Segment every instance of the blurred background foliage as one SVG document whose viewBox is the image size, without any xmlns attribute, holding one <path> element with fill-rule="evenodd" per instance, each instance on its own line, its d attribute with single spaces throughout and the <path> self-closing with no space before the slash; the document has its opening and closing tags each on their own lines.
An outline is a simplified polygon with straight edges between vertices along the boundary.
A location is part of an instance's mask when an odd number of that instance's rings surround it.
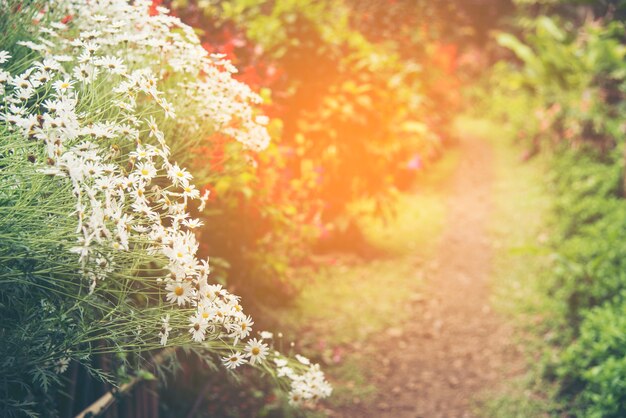
<svg viewBox="0 0 626 418">
<path fill-rule="evenodd" d="M 215 188 L 214 215 L 224 222 L 206 222 L 206 252 L 224 259 L 223 278 L 244 293 L 265 295 L 262 304 L 292 300 L 301 287 L 300 268 L 314 263 L 314 257 L 325 252 L 350 251 L 370 259 L 380 254 L 366 240 L 357 220 L 364 212 L 391 219 L 398 192 L 411 190 L 423 172 L 455 143 L 449 127 L 460 112 L 488 118 L 516 133 L 515 141 L 523 150 L 523 161 L 540 155 L 548 159 L 547 192 L 554 197 L 547 248 L 551 265 L 537 277 L 546 302 L 539 308 L 543 321 L 532 330 L 543 339 L 540 377 L 558 388 L 546 409 L 555 416 L 618 417 L 626 415 L 625 281 L 623 264 L 626 257 L 625 157 L 626 29 L 626 1 L 517 0 L 513 1 L 301 1 L 289 0 L 179 1 L 163 2 L 200 31 L 207 50 L 226 54 L 240 69 L 239 76 L 263 94 L 274 137 L 271 151 L 247 164 L 226 162 L 241 173 L 206 187 Z M 220 150 L 219 160 L 232 161 L 228 150 Z M 213 160 L 199 157 L 200 167 Z M 211 138 L 208 153 L 216 152 Z"/>
<path fill-rule="evenodd" d="M 266 98 L 265 109 L 270 118 L 274 139 L 271 151 L 257 157 L 246 168 L 231 161 L 238 156 L 219 147 L 218 141 L 210 137 L 205 150 L 210 157 L 197 159 L 200 166 L 227 160 L 217 167 L 241 166 L 240 175 L 224 177 L 206 186 L 214 190 L 213 214 L 224 222 L 207 222 L 205 244 L 207 253 L 224 260 L 229 284 L 245 295 L 247 291 L 274 303 L 289 300 L 299 286 L 291 267 L 307 263 L 312 254 L 346 250 L 368 256 L 373 254 L 358 226 L 354 206 L 367 199 L 370 213 L 390 218 L 398 192 L 409 189 L 421 172 L 440 156 L 446 146 L 455 143 L 450 131 L 452 117 L 461 107 L 462 78 L 458 69 L 459 40 L 465 38 L 484 43 L 489 25 L 472 24 L 472 19 L 486 19 L 489 14 L 476 13 L 475 8 L 443 2 L 377 1 L 236 1 L 174 1 L 162 3 L 198 30 L 207 50 L 226 54 L 240 70 L 239 78 L 255 87 Z M 490 13 L 498 13 L 497 7 L 489 6 Z M 452 11 L 457 18 L 447 19 Z"/>
</svg>

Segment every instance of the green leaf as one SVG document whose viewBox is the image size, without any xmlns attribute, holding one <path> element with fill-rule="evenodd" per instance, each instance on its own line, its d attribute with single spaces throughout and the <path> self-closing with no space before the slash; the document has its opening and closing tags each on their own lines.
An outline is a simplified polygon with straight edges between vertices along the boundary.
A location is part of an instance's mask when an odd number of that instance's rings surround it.
<svg viewBox="0 0 626 418">
<path fill-rule="evenodd" d="M 535 54 L 531 48 L 527 45 L 520 41 L 518 38 L 511 34 L 507 33 L 499 33 L 496 39 L 499 45 L 505 48 L 509 49 L 519 58 L 523 61 L 528 65 L 532 65 L 534 66 L 537 62 L 537 58 Z"/>
</svg>

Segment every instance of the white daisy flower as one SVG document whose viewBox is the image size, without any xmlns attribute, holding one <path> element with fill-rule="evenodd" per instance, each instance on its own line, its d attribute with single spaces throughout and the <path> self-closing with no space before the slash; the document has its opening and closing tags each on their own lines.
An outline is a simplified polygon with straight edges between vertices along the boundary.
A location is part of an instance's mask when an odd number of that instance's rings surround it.
<svg viewBox="0 0 626 418">
<path fill-rule="evenodd" d="M 184 185 L 188 185 L 190 180 L 192 179 L 192 175 L 185 169 L 178 166 L 178 164 L 174 164 L 168 171 L 167 175 L 170 180 L 176 185 L 180 184 Z"/>
<path fill-rule="evenodd" d="M 0 52 L 0 64 L 4 64 L 5 63 L 12 58 L 12 57 L 8 51 L 3 50 L 1 51 Z"/>
<path fill-rule="evenodd" d="M 230 369 L 234 369 L 245 363 L 246 361 L 245 357 L 238 351 L 222 358 L 222 362 L 226 368 Z"/>
<path fill-rule="evenodd" d="M 53 87 L 59 95 L 65 94 L 72 90 L 75 80 L 67 77 L 66 78 L 62 80 L 58 80 L 53 83 Z"/>
<path fill-rule="evenodd" d="M 172 329 L 170 325 L 169 326 L 170 316 L 168 313 L 166 316 L 161 319 L 162 323 L 162 324 L 161 328 L 159 332 L 160 342 L 161 345 L 166 345 L 168 340 L 169 334 Z"/>
<path fill-rule="evenodd" d="M 305 365 L 309 365 L 311 364 L 309 359 L 301 355 L 297 354 L 295 356 L 296 360 L 297 360 L 301 363 Z"/>
<path fill-rule="evenodd" d="M 256 338 L 248 341 L 244 351 L 249 358 L 249 362 L 253 365 L 258 362 L 262 362 L 267 356 L 269 349 L 268 345 L 263 343 L 262 341 L 258 341 Z"/>
<path fill-rule="evenodd" d="M 155 167 L 151 163 L 147 162 L 141 162 L 136 165 L 136 169 L 134 173 L 140 177 L 141 179 L 149 182 L 151 180 L 157 175 L 157 171 Z"/>
<path fill-rule="evenodd" d="M 192 294 L 192 289 L 190 283 L 186 281 L 171 281 L 167 283 L 165 291 L 168 291 L 166 298 L 168 302 L 175 303 L 179 306 L 187 305 L 191 300 Z"/>
<path fill-rule="evenodd" d="M 208 323 L 206 319 L 199 313 L 190 317 L 190 324 L 189 333 L 192 334 L 192 339 L 197 342 L 205 341 L 205 335 Z"/>
</svg>

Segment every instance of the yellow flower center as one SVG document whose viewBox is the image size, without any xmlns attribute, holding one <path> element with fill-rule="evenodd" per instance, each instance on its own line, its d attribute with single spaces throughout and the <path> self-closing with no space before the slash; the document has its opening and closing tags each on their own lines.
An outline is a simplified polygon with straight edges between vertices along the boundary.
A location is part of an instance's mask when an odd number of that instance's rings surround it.
<svg viewBox="0 0 626 418">
<path fill-rule="evenodd" d="M 184 292 L 184 290 L 182 286 L 177 286 L 175 289 L 174 293 L 178 296 L 182 296 Z"/>
</svg>

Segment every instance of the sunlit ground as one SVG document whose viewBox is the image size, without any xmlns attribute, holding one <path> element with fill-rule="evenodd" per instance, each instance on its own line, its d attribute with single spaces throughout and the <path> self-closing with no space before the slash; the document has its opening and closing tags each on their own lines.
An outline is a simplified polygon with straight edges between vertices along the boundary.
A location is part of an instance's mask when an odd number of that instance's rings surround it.
<svg viewBox="0 0 626 418">
<path fill-rule="evenodd" d="M 533 323 L 533 318 L 541 307 L 545 308 L 550 302 L 539 289 L 540 285 L 537 274 L 545 264 L 545 260 L 548 255 L 544 247 L 547 233 L 545 229 L 550 200 L 544 184 L 546 159 L 538 158 L 525 163 L 521 161 L 521 149 L 511 145 L 512 133 L 490 121 L 463 118 L 458 121 L 459 126 L 474 134 L 491 140 L 495 154 L 495 166 L 496 172 L 494 190 L 495 215 L 491 224 L 492 240 L 496 255 L 493 264 L 493 291 L 492 302 L 499 311 L 505 313 L 507 319 L 516 322 L 522 330 Z M 516 380 L 508 382 L 504 391 L 484 396 L 485 402 L 480 411 L 480 416 L 506 418 L 539 417 L 548 412 L 548 402 L 546 396 L 552 389 L 537 379 L 536 370 L 532 370 Z M 540 343 L 531 332 L 521 332 L 516 336 L 520 344 L 525 347 L 524 352 L 530 365 L 537 365 Z"/>
<path fill-rule="evenodd" d="M 459 149 L 452 149 L 419 183 L 414 191 L 402 194 L 398 201 L 398 218 L 384 223 L 380 218 L 363 219 L 364 231 L 370 243 L 386 254 L 370 260 L 360 261 L 351 257 L 339 255 L 325 258 L 326 265 L 316 271 L 306 270 L 301 273 L 308 281 L 294 307 L 274 314 L 283 328 L 298 336 L 297 345 L 309 350 L 321 352 L 329 373 L 336 385 L 335 394 L 330 402 L 331 408 L 366 402 L 378 391 L 371 381 L 385 353 L 378 353 L 381 357 L 373 357 L 367 345 L 378 335 L 394 336 L 410 318 L 411 310 L 402 308 L 414 303 L 421 303 L 423 286 L 447 217 L 446 199 L 450 196 L 449 181 L 459 162 Z M 469 118 L 458 118 L 456 129 L 460 134 L 488 138 L 494 151 L 494 214 L 489 223 L 489 238 L 496 255 L 493 259 L 493 306 L 511 317 L 521 313 L 533 314 L 528 301 L 537 299 L 529 296 L 534 290 L 529 279 L 540 266 L 541 258 L 535 256 L 541 251 L 538 244 L 543 238 L 541 227 L 548 200 L 541 181 L 542 160 L 526 164 L 520 162 L 521 150 L 510 145 L 509 133 L 488 122 Z M 487 416 L 513 416 L 520 411 L 540 410 L 542 404 L 533 402 L 532 396 L 518 390 L 524 378 L 511 382 L 506 392 L 481 395 Z"/>
<path fill-rule="evenodd" d="M 408 318 L 409 310 L 397 309 L 420 298 L 419 291 L 423 281 L 423 268 L 436 249 L 437 239 L 444 225 L 446 216 L 445 193 L 450 174 L 455 168 L 459 153 L 452 148 L 419 182 L 413 192 L 400 194 L 397 203 L 397 217 L 386 220 L 376 217 L 367 217 L 362 220 L 363 231 L 372 245 L 382 253 L 370 260 L 361 260 L 353 256 L 341 255 L 326 256 L 322 261 L 326 264 L 314 270 L 308 269 L 301 271 L 301 276 L 306 283 L 293 308 L 279 311 L 269 309 L 265 314 L 279 319 L 279 323 L 292 336 L 297 336 L 297 343 L 313 351 L 321 351 L 324 359 L 332 369 L 332 373 L 339 382 L 332 403 L 338 405 L 363 400 L 376 389 L 368 383 L 367 376 L 376 369 L 375 363 L 380 359 L 364 358 L 358 353 L 368 342 L 368 338 L 387 331 L 391 323 L 399 325 Z M 362 202 L 361 206 L 367 206 L 368 202 Z"/>
</svg>

